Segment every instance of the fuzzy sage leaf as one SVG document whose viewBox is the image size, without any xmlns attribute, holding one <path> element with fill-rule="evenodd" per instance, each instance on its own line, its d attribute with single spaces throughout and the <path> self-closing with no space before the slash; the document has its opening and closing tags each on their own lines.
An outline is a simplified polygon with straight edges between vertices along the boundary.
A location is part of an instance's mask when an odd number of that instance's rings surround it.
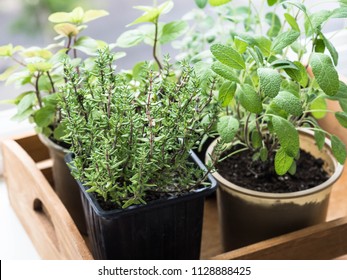
<svg viewBox="0 0 347 280">
<path fill-rule="evenodd" d="M 335 157 L 340 164 L 344 164 L 347 155 L 346 148 L 345 144 L 336 136 L 332 134 L 331 139 L 332 150 Z"/>
<path fill-rule="evenodd" d="M 295 128 L 294 125 L 287 120 L 279 117 L 273 116 L 272 119 L 273 128 L 279 140 L 281 147 L 283 148 L 287 155 L 294 158 L 297 154 L 299 151 L 299 136 L 298 132 Z"/>
<path fill-rule="evenodd" d="M 239 128 L 239 124 L 238 120 L 231 116 L 224 116 L 222 117 L 221 117 L 217 125 L 217 130 L 222 140 L 226 142 L 232 142 Z"/>
<path fill-rule="evenodd" d="M 273 98 L 277 95 L 280 89 L 281 84 L 282 80 L 280 75 L 276 70 L 268 68 L 260 68 L 256 71 L 259 77 L 260 87 L 266 96 Z"/>
<path fill-rule="evenodd" d="M 220 44 L 216 44 L 211 46 L 210 50 L 217 60 L 226 65 L 232 68 L 242 70 L 240 69 L 245 69 L 245 63 L 241 55 L 234 49 L 232 47 Z"/>
<path fill-rule="evenodd" d="M 329 56 L 325 54 L 319 53 L 313 53 L 311 58 L 311 62 L 310 64 L 312 68 L 313 73 L 318 84 L 323 91 L 328 95 L 335 95 L 339 89 L 339 77 L 337 72 Z"/>
<path fill-rule="evenodd" d="M 275 170 L 278 175 L 283 175 L 288 172 L 292 165 L 294 160 L 292 156 L 291 158 L 285 151 L 284 148 L 281 147 L 276 153 L 275 157 L 275 161 L 274 166 L 275 164 Z"/>
<path fill-rule="evenodd" d="M 262 112 L 262 104 L 261 99 L 257 92 L 255 91 L 253 87 L 247 84 L 246 84 L 239 86 L 236 91 L 236 93 L 242 106 L 248 111 L 252 113 L 256 113 L 257 114 Z"/>
</svg>

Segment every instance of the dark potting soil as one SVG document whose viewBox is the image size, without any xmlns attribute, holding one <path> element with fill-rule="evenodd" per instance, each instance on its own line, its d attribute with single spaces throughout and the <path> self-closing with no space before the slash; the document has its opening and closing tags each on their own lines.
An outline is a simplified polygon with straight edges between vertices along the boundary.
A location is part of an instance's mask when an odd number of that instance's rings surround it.
<svg viewBox="0 0 347 280">
<path fill-rule="evenodd" d="M 324 163 L 322 159 L 317 159 L 310 154 L 302 150 L 301 149 L 299 161 L 297 159 L 297 170 L 294 175 L 286 174 L 282 176 L 278 176 L 273 169 L 273 162 L 267 164 L 261 161 L 252 161 L 252 154 L 247 151 L 238 153 L 228 158 L 217 164 L 217 169 L 221 176 L 239 186 L 256 191 L 272 193 L 289 193 L 309 189 L 318 185 L 326 181 L 330 177 L 323 168 Z M 222 155 L 222 157 L 228 155 L 229 152 Z"/>
</svg>

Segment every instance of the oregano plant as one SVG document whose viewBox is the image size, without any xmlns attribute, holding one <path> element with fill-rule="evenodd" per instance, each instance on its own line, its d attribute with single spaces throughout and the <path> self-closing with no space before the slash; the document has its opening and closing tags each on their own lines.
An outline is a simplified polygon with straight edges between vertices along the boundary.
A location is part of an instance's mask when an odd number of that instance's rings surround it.
<svg viewBox="0 0 347 280">
<path fill-rule="evenodd" d="M 159 21 L 161 15 L 167 14 L 174 7 L 174 2 L 170 0 L 158 5 L 156 0 L 152 6 L 136 6 L 133 8 L 144 11 L 142 15 L 126 26 L 141 25 L 134 29 L 126 31 L 119 36 L 116 42 L 116 46 L 124 48 L 132 47 L 142 43 L 149 44 L 152 48 L 152 55 L 157 67 L 161 70 L 163 68 L 161 54 L 161 46 L 176 39 L 182 35 L 187 31 L 188 26 L 186 22 L 182 20 L 178 20 L 165 23 Z M 134 66 L 134 72 L 136 72 L 136 68 L 141 67 L 144 62 L 141 62 Z"/>
<path fill-rule="evenodd" d="M 200 187 L 207 175 L 207 171 L 200 171 L 189 159 L 190 150 L 197 145 L 202 134 L 208 131 L 213 123 L 203 123 L 203 119 L 208 113 L 204 109 L 212 100 L 213 90 L 208 95 L 201 92 L 198 79 L 191 66 L 183 62 L 181 66 L 181 73 L 178 80 L 172 72 L 168 57 L 163 62 L 163 69 L 158 71 L 153 70 L 150 64 L 144 65 L 141 82 L 130 80 L 125 72 L 115 73 L 114 54 L 107 49 L 100 51 L 93 69 L 80 67 L 79 72 L 68 61 L 64 67 L 66 83 L 61 90 L 65 93 L 60 102 L 63 109 L 63 122 L 66 134 L 63 139 L 70 144 L 74 155 L 73 164 L 73 175 L 88 187 L 88 192 L 93 192 L 102 199 L 112 203 L 117 207 L 125 208 L 135 204 L 144 204 L 150 200 L 162 197 L 177 196 Z"/>
<path fill-rule="evenodd" d="M 109 14 L 104 10 L 90 10 L 84 11 L 81 7 L 77 7 L 70 12 L 59 12 L 51 14 L 47 20 L 54 24 L 53 28 L 57 34 L 54 43 L 44 47 L 30 47 L 14 46 L 11 44 L 0 46 L 0 59 L 11 60 L 10 65 L 0 76 L 0 81 L 4 81 L 7 84 L 13 84 L 17 87 L 26 89 L 12 100 L 4 101 L 16 105 L 18 110 L 13 119 L 19 121 L 27 119 L 33 122 L 38 133 L 42 133 L 58 141 L 65 131 L 61 125 L 62 116 L 58 104 L 59 96 L 63 94 L 60 90 L 60 86 L 64 84 L 63 61 L 66 56 L 72 58 L 71 62 L 77 70 L 82 61 L 86 64 L 92 64 L 98 48 L 106 46 L 105 42 L 86 36 L 81 36 L 83 30 L 87 28 L 87 23 Z M 124 53 L 119 53 L 117 57 L 122 57 Z"/>
<path fill-rule="evenodd" d="M 252 25 L 238 32 L 231 30 L 232 38 L 227 44 L 216 43 L 209 47 L 214 59 L 210 69 L 219 77 L 219 101 L 224 110 L 219 119 L 217 129 L 221 138 L 220 145 L 225 148 L 238 145 L 239 149 L 229 155 L 246 150 L 253 154 L 253 160 L 263 161 L 279 175 L 296 172 L 296 161 L 300 155 L 299 128 L 305 128 L 313 131 L 318 148 L 322 149 L 326 136 L 331 139 L 332 151 L 338 162 L 344 164 L 346 157 L 346 148 L 344 143 L 336 136 L 329 133 L 321 128 L 317 120 L 324 117 L 328 113 L 333 113 L 341 126 L 347 128 L 347 110 L 346 106 L 347 86 L 340 79 L 336 69 L 339 54 L 323 30 L 324 24 L 334 18 L 346 18 L 346 6 L 342 1 L 336 2 L 336 9 L 313 12 L 303 3 L 288 1 L 266 1 L 273 10 L 264 15 L 251 5 L 251 17 L 264 20 L 254 21 Z M 330 112 L 326 105 L 329 99 L 338 100 L 342 108 L 341 112 Z"/>
</svg>

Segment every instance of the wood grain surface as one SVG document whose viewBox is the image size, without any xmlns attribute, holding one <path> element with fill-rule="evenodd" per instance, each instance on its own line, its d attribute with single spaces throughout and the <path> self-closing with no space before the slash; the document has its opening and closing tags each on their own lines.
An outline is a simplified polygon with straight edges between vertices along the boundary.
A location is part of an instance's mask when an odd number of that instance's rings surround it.
<svg viewBox="0 0 347 280">
<path fill-rule="evenodd" d="M 84 240 L 78 231 L 69 214 L 53 190 L 40 168 L 49 176 L 49 168 L 48 151 L 38 139 L 34 133 L 29 133 L 15 140 L 6 140 L 2 142 L 2 148 L 4 159 L 4 174 L 8 191 L 10 202 L 12 206 L 39 254 L 44 259 L 93 259 Z"/>
</svg>

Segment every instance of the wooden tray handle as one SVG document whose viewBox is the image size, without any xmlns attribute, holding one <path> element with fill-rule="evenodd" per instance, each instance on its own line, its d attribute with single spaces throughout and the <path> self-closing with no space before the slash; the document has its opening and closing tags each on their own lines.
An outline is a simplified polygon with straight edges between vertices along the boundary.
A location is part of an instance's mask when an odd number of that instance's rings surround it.
<svg viewBox="0 0 347 280">
<path fill-rule="evenodd" d="M 4 174 L 8 188 L 8 192 L 11 204 L 17 215 L 42 258 L 47 259 L 93 259 L 83 239 L 69 214 L 34 161 L 22 147 L 15 140 L 4 140 L 2 146 L 4 159 Z"/>
</svg>

